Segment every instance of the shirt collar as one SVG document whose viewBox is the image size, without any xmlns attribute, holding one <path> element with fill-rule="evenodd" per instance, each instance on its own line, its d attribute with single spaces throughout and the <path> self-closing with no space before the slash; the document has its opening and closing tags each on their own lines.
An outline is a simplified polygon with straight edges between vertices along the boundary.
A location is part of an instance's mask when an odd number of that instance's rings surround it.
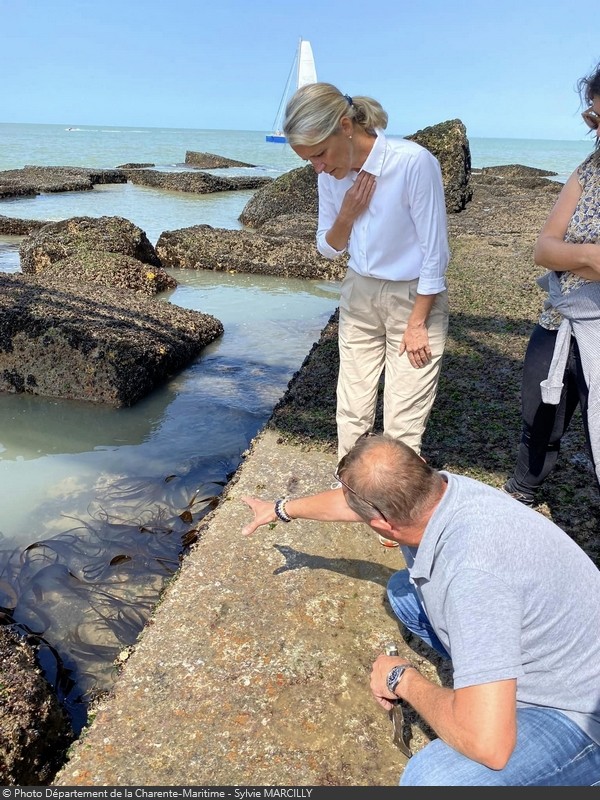
<svg viewBox="0 0 600 800">
<path fill-rule="evenodd" d="M 382 130 L 376 129 L 377 137 L 372 148 L 361 169 L 377 177 L 381 175 L 383 167 L 387 141 L 385 136 Z"/>
</svg>

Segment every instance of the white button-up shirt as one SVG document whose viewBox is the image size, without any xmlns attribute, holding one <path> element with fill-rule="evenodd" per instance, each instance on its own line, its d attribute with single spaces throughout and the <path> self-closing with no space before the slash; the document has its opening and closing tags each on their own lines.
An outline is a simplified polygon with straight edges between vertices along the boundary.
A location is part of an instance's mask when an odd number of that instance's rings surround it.
<svg viewBox="0 0 600 800">
<path fill-rule="evenodd" d="M 362 169 L 376 176 L 376 188 L 369 206 L 354 222 L 348 244 L 349 266 L 359 274 L 384 280 L 405 281 L 419 278 L 417 292 L 425 295 L 436 294 L 446 289 L 445 275 L 449 260 L 445 203 L 441 172 L 437 159 L 426 149 L 416 143 L 404 139 L 388 140 L 382 131 L 377 131 L 377 137 Z M 353 185 L 358 173 L 352 171 L 341 181 L 323 172 L 318 176 L 319 206 L 317 248 L 324 257 L 334 258 L 346 251 L 336 251 L 326 240 L 326 234 L 333 224 L 340 210 L 345 193 Z"/>
</svg>

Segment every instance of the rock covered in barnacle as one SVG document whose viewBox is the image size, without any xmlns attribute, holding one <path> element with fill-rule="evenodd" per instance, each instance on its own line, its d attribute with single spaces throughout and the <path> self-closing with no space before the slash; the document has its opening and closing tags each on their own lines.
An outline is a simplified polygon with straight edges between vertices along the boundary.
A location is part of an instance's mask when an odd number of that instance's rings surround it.
<svg viewBox="0 0 600 800">
<path fill-rule="evenodd" d="M 143 264 L 160 267 L 160 261 L 152 245 L 143 230 L 125 218 L 115 216 L 93 217 L 82 216 L 49 223 L 24 240 L 20 247 L 21 267 L 24 273 L 38 273 L 52 263 L 86 252 L 105 252 L 121 254 L 136 259 Z"/>
<path fill-rule="evenodd" d="M 269 185 L 261 188 L 253 195 L 245 206 L 239 218 L 242 223 L 251 228 L 260 228 L 264 222 L 282 214 L 288 214 L 309 213 L 316 216 L 318 207 L 317 176 L 311 164 L 288 171 L 279 177 Z"/>
<path fill-rule="evenodd" d="M 254 167 L 256 165 L 232 159 L 222 156 L 210 153 L 191 151 L 186 151 L 185 162 L 188 165 L 205 169 L 211 169 L 237 167 Z"/>
<path fill-rule="evenodd" d="M 333 260 L 325 258 L 318 253 L 314 244 L 314 238 L 299 237 L 294 235 L 266 235 L 259 231 L 240 231 L 216 228 L 206 225 L 162 232 L 157 243 L 157 251 L 163 264 L 168 268 L 195 269 L 242 272 L 273 275 L 284 278 L 339 279 L 343 276 L 347 261 L 345 257 Z"/>
<path fill-rule="evenodd" d="M 33 648 L 21 637 L 6 626 L 0 626 L 0 702 L 2 710 L 0 714 L 0 783 L 6 786 L 33 786 L 42 785 L 52 778 L 57 768 L 61 765 L 67 748 L 75 738 L 67 716 L 37 664 Z"/>
<path fill-rule="evenodd" d="M 446 209 L 448 213 L 456 213 L 463 210 L 472 197 L 473 191 L 470 183 L 471 167 L 471 159 L 470 148 L 465 126 L 458 118 L 439 123 L 420 130 L 406 138 L 419 144 L 431 152 L 437 159 L 440 165 L 444 190 Z"/>
<path fill-rule="evenodd" d="M 150 299 L 133 292 L 86 283 L 78 284 L 65 282 L 62 276 L 42 275 L 0 275 L 0 391 L 32 394 L 104 403 L 114 406 L 130 406 L 191 362 L 207 345 L 223 333 L 222 323 L 212 316 Z"/>
</svg>

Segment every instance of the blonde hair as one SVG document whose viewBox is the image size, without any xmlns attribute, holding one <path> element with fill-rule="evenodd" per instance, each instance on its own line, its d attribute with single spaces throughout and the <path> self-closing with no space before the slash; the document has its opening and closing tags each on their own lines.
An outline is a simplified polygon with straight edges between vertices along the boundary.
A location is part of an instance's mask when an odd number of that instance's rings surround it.
<svg viewBox="0 0 600 800">
<path fill-rule="evenodd" d="M 364 96 L 351 97 L 343 94 L 334 85 L 327 83 L 312 83 L 299 88 L 287 103 L 283 130 L 290 145 L 313 146 L 320 143 L 339 130 L 342 118 L 347 117 L 372 136 L 377 128 L 386 129 L 389 117 L 380 103 L 372 98 Z"/>
</svg>

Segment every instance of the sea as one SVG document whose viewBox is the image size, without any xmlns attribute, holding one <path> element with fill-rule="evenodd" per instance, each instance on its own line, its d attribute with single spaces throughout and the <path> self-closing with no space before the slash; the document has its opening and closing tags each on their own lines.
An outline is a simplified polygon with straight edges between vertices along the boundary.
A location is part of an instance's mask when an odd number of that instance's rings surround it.
<svg viewBox="0 0 600 800">
<path fill-rule="evenodd" d="M 14 624 L 36 647 L 42 669 L 69 712 L 76 733 L 83 729 L 93 700 L 112 688 L 118 671 L 116 665 L 140 633 L 205 516 L 216 505 L 223 490 L 337 306 L 339 283 L 204 271 L 171 270 L 179 286 L 156 299 L 214 315 L 222 321 L 226 332 L 190 365 L 131 409 L 113 409 L 93 404 L 24 395 L 0 394 L 0 624 Z M 266 143 L 265 132 L 63 125 L 0 124 L 0 171 L 33 165 L 111 168 L 127 163 L 150 163 L 162 170 L 183 170 L 187 150 L 214 153 L 254 165 L 226 173 L 277 176 L 304 164 L 286 144 Z M 253 191 L 196 195 L 125 184 L 97 186 L 93 191 L 44 194 L 37 197 L 0 200 L 0 216 L 57 221 L 74 216 L 123 216 L 142 228 L 154 245 L 162 232 L 201 224 L 230 229 L 242 228 L 239 217 Z M 470 138 L 472 168 L 506 164 L 522 164 L 556 172 L 555 180 L 563 182 L 592 149 L 590 140 L 566 141 Z M 19 273 L 19 237 L 0 237 L 0 272 Z M 228 545 L 235 557 L 235 530 Z"/>
</svg>

